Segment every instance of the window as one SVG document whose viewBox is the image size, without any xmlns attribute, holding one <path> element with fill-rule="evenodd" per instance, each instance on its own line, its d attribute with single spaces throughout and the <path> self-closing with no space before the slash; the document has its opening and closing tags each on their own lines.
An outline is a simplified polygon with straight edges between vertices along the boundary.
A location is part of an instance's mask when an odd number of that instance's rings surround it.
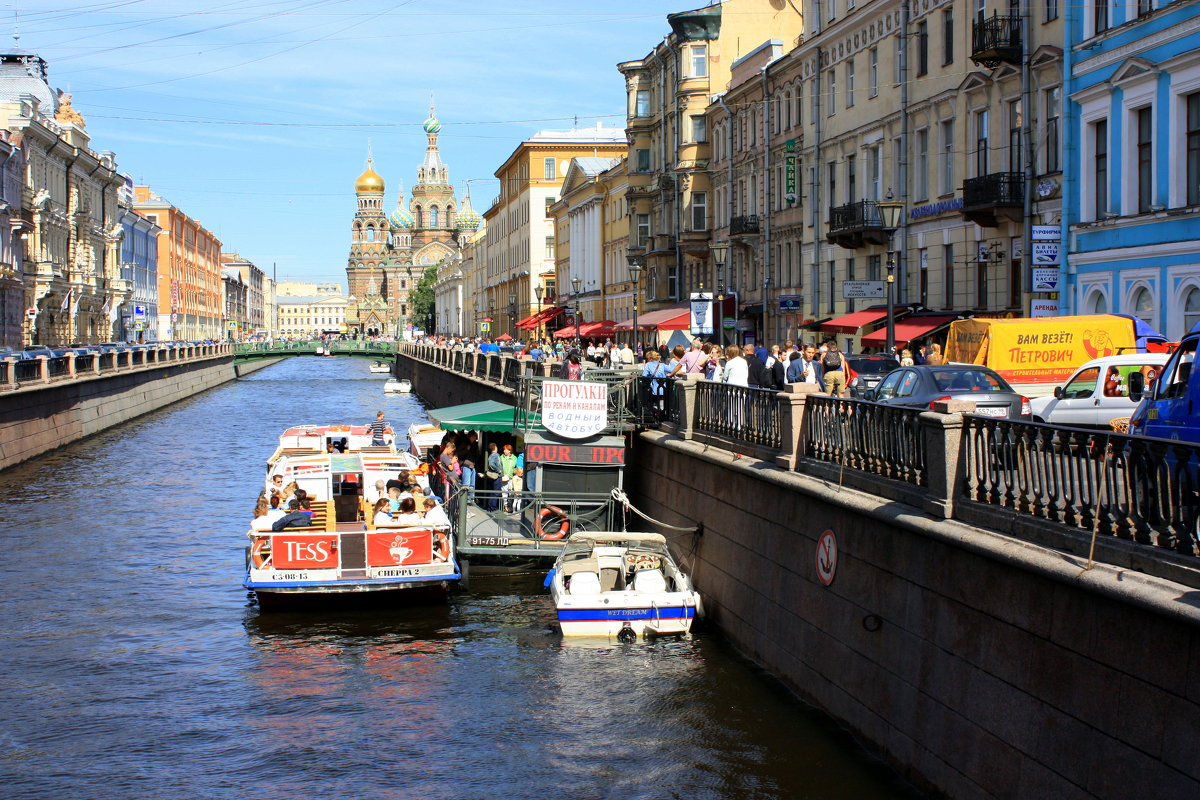
<svg viewBox="0 0 1200 800">
<path fill-rule="evenodd" d="M 835 298 L 836 264 L 835 260 L 829 260 L 827 264 L 828 274 L 828 284 L 830 289 L 828 299 L 827 311 L 831 314 L 835 312 Z"/>
<path fill-rule="evenodd" d="M 647 90 L 637 90 L 635 97 L 635 116 L 640 117 L 646 117 L 650 116 L 650 92 Z"/>
<path fill-rule="evenodd" d="M 1137 16 L 1139 17 L 1150 14 L 1153 10 L 1153 4 L 1152 0 L 1137 0 Z"/>
<path fill-rule="evenodd" d="M 1057 19 L 1059 15 L 1058 0 L 1046 0 L 1044 22 L 1050 22 Z"/>
<path fill-rule="evenodd" d="M 928 23 L 922 20 L 917 27 L 917 69 L 916 73 L 918 77 L 926 75 L 928 71 L 929 41 L 928 30 Z"/>
<path fill-rule="evenodd" d="M 1061 87 L 1056 87 L 1046 91 L 1046 117 L 1045 132 L 1046 172 L 1060 172 L 1059 139 L 1059 119 L 1061 103 Z"/>
<path fill-rule="evenodd" d="M 926 249 L 919 250 L 919 298 L 921 305 L 928 307 L 929 276 L 928 265 L 928 253 Z M 876 275 L 878 271 L 876 268 Z"/>
<path fill-rule="evenodd" d="M 552 157 L 548 157 L 544 159 L 544 180 L 553 180 L 556 176 L 556 159 Z"/>
<path fill-rule="evenodd" d="M 915 179 L 915 187 L 916 199 L 921 200 L 928 198 L 929 194 L 928 169 L 928 129 L 923 129 L 916 132 Z"/>
<path fill-rule="evenodd" d="M 1010 172 L 1019 172 L 1023 170 L 1021 154 L 1022 134 L 1022 114 L 1021 101 L 1011 101 L 1008 106 L 1009 130 L 1009 162 L 1008 167 Z"/>
<path fill-rule="evenodd" d="M 846 65 L 846 108 L 853 107 L 855 103 L 855 63 L 851 58 Z"/>
<path fill-rule="evenodd" d="M 950 65 L 954 60 L 954 36 L 955 34 L 953 9 L 947 9 L 943 11 L 942 19 L 943 25 L 943 65 Z"/>
<path fill-rule="evenodd" d="M 955 191 L 954 168 L 954 120 L 950 119 L 940 122 L 941 134 L 941 166 L 940 173 L 941 177 L 940 194 L 945 195 L 951 194 Z"/>
<path fill-rule="evenodd" d="M 803 81 L 797 81 L 796 87 L 795 104 L 795 125 L 800 126 L 803 122 Z"/>
<path fill-rule="evenodd" d="M 1093 30 L 1094 34 L 1098 34 L 1108 29 L 1109 25 L 1109 17 L 1108 0 L 1093 0 L 1094 4 L 1093 13 Z"/>
<path fill-rule="evenodd" d="M 556 258 L 555 243 L 555 236 L 547 236 L 545 239 L 545 259 L 552 260 Z"/>
<path fill-rule="evenodd" d="M 703 231 L 708 229 L 707 212 L 707 192 L 693 192 L 691 196 L 692 222 L 692 231 Z"/>
<path fill-rule="evenodd" d="M 828 101 L 827 116 L 833 116 L 836 112 L 837 79 L 835 68 L 830 68 L 828 75 Z"/>
<path fill-rule="evenodd" d="M 1139 213 L 1148 213 L 1153 202 L 1152 145 L 1152 107 L 1147 107 L 1136 110 L 1137 142 L 1137 178 L 1138 202 L 1137 209 Z"/>
<path fill-rule="evenodd" d="M 708 140 L 707 127 L 707 118 L 703 115 L 691 115 L 691 133 L 693 142 L 705 142 Z"/>
<path fill-rule="evenodd" d="M 943 307 L 948 310 L 953 309 L 955 305 L 954 298 L 954 244 L 948 244 L 943 246 L 944 282 L 944 300 Z"/>
<path fill-rule="evenodd" d="M 635 215 L 636 223 L 636 240 L 637 246 L 643 248 L 647 247 L 650 235 L 650 214 L 639 213 Z"/>
<path fill-rule="evenodd" d="M 639 148 L 635 150 L 635 171 L 640 172 L 647 172 L 651 170 L 650 161 L 650 148 Z"/>
<path fill-rule="evenodd" d="M 984 109 L 975 113 L 975 134 L 976 138 L 975 157 L 975 177 L 981 177 L 988 174 L 989 158 L 988 125 L 989 127 L 988 110 Z"/>
<path fill-rule="evenodd" d="M 1183 312 L 1184 322 L 1182 330 L 1188 332 L 1194 329 L 1200 322 L 1200 289 L 1193 286 L 1188 289 L 1185 295 L 1183 305 Z"/>
<path fill-rule="evenodd" d="M 1136 291 L 1133 297 L 1132 308 L 1132 314 L 1154 328 L 1155 321 L 1154 316 L 1154 305 L 1150 291 L 1144 287 L 1140 287 Z"/>
<path fill-rule="evenodd" d="M 678 266 L 673 263 L 668 268 L 668 285 L 667 290 L 669 299 L 678 299 Z"/>
<path fill-rule="evenodd" d="M 689 51 L 690 55 L 691 77 L 702 78 L 708 76 L 707 65 L 707 45 L 703 44 L 695 44 L 690 46 Z"/>
<path fill-rule="evenodd" d="M 1102 291 L 1094 291 L 1089 299 L 1088 313 L 1093 314 L 1106 314 L 1108 311 L 1108 306 L 1106 298 Z"/>
<path fill-rule="evenodd" d="M 1092 125 L 1094 161 L 1093 172 L 1093 184 L 1095 199 L 1094 219 L 1102 219 L 1108 214 L 1108 165 L 1107 152 L 1108 148 L 1107 127 L 1107 120 L 1100 120 Z"/>
<path fill-rule="evenodd" d="M 545 205 L 544 218 L 551 218 L 553 215 L 552 211 L 552 207 L 556 201 L 554 197 L 546 197 L 545 200 Z"/>
<path fill-rule="evenodd" d="M 1200 91 L 1186 96 L 1186 204 L 1190 206 L 1200 205 Z M 1192 329 L 1185 327 L 1185 332 Z"/>
<path fill-rule="evenodd" d="M 882 145 L 876 144 L 868 149 L 869 171 L 869 199 L 877 202 L 883 199 L 882 188 Z"/>
<path fill-rule="evenodd" d="M 439 210 L 437 206 L 432 206 L 430 210 L 430 227 L 434 228 L 438 227 L 439 223 Z"/>
<path fill-rule="evenodd" d="M 828 197 L 830 206 L 834 206 L 837 204 L 836 193 L 836 188 L 837 182 L 836 171 L 837 163 L 832 161 L 827 163 Z"/>
<path fill-rule="evenodd" d="M 857 159 L 855 155 L 851 155 L 846 158 L 847 170 L 847 202 L 852 203 L 857 202 Z"/>
<path fill-rule="evenodd" d="M 828 18 L 830 20 L 835 20 L 837 12 L 836 5 L 836 0 L 827 0 Z"/>
<path fill-rule="evenodd" d="M 878 47 L 870 48 L 869 55 L 868 84 L 868 91 L 869 97 L 876 97 L 878 94 Z"/>
</svg>

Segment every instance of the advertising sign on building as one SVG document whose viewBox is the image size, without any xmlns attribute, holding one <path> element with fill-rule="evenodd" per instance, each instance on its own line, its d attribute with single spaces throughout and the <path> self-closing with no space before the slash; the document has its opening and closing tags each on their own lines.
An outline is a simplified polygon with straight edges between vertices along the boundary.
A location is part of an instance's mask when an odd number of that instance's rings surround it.
<svg viewBox="0 0 1200 800">
<path fill-rule="evenodd" d="M 542 386 L 542 422 L 547 430 L 567 438 L 581 439 L 598 434 L 607 426 L 608 386 L 603 383 L 580 381 L 543 381 Z"/>
<path fill-rule="evenodd" d="M 133 314 L 134 318 L 144 318 L 146 315 L 146 307 L 142 305 L 135 305 Z"/>
<path fill-rule="evenodd" d="M 1035 241 L 1057 241 L 1061 240 L 1061 225 L 1033 225 L 1031 228 L 1031 238 Z"/>
<path fill-rule="evenodd" d="M 799 295 L 781 295 L 779 298 L 779 307 L 780 313 L 789 314 L 801 313 L 803 302 L 803 296 Z"/>
<path fill-rule="evenodd" d="M 1060 307 L 1059 300 L 1055 299 L 1048 300 L 1044 299 L 1036 299 L 1031 301 L 1030 312 L 1030 317 L 1049 317 L 1059 315 Z"/>
<path fill-rule="evenodd" d="M 872 298 L 881 298 L 885 297 L 885 281 L 852 281 L 848 280 L 843 282 L 843 299 Z"/>
<path fill-rule="evenodd" d="M 705 293 L 690 293 L 690 330 L 693 335 L 713 334 L 713 310 L 712 295 Z"/>
<path fill-rule="evenodd" d="M 1059 269 L 1056 267 L 1034 267 L 1032 270 L 1032 292 L 1058 292 Z"/>
<path fill-rule="evenodd" d="M 1057 265 L 1059 262 L 1059 245 L 1061 244 L 1057 241 L 1032 241 L 1033 265 Z"/>
</svg>

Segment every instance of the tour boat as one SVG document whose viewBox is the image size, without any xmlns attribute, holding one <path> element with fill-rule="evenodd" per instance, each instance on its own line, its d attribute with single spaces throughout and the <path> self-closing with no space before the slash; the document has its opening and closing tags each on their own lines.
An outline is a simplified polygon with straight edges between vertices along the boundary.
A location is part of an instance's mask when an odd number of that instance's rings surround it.
<svg viewBox="0 0 1200 800">
<path fill-rule="evenodd" d="M 689 633 L 694 618 L 702 613 L 700 596 L 670 553 L 665 537 L 656 533 L 618 532 L 580 532 L 571 535 L 546 580 L 557 610 L 560 628 L 564 636 L 607 636 L 627 640 L 642 636 Z"/>
<path fill-rule="evenodd" d="M 389 374 L 392 372 L 392 368 L 389 364 L 381 362 L 374 362 L 369 367 L 369 372 L 376 374 Z"/>
<path fill-rule="evenodd" d="M 267 486 L 273 485 L 275 475 L 280 475 L 284 486 L 294 481 L 310 497 L 312 513 L 309 526 L 273 531 L 254 524 L 247 533 L 245 587 L 254 592 L 262 607 L 303 599 L 323 604 L 338 599 L 433 593 L 444 598 L 450 583 L 461 578 L 452 528 L 447 517 L 430 523 L 402 527 L 376 526 L 372 509 L 380 495 L 377 486 L 406 469 L 420 481 L 418 460 L 404 452 L 369 452 L 325 453 L 281 446 L 269 465 Z M 304 426 L 284 432 L 280 445 L 292 444 L 310 428 L 332 429 L 340 426 Z"/>
<path fill-rule="evenodd" d="M 401 379 L 389 378 L 384 385 L 384 389 L 385 393 L 410 393 L 412 389 L 411 381 L 407 379 Z"/>
<path fill-rule="evenodd" d="M 280 436 L 276 451 L 268 460 L 268 464 L 272 464 L 282 456 L 327 453 L 334 451 L 344 453 L 396 453 L 395 434 L 389 426 L 383 433 L 384 445 L 373 444 L 374 439 L 367 425 L 308 425 L 290 426 Z"/>
</svg>

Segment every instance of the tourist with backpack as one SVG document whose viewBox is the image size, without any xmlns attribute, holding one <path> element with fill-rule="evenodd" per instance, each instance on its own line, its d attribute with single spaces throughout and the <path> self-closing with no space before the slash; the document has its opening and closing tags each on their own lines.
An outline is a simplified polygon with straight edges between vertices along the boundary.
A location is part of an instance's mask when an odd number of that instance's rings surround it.
<svg viewBox="0 0 1200 800">
<path fill-rule="evenodd" d="M 832 396 L 842 397 L 847 384 L 846 375 L 846 364 L 844 355 L 839 351 L 836 343 L 832 338 L 825 341 L 826 350 L 821 358 L 820 363 L 824 376 L 825 391 Z"/>
</svg>

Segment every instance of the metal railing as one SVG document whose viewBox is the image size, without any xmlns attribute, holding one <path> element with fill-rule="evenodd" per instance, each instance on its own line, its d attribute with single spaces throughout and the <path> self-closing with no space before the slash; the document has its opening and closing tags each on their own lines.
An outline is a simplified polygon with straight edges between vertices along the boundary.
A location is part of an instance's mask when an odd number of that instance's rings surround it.
<svg viewBox="0 0 1200 800">
<path fill-rule="evenodd" d="M 992 17 L 974 22 L 972 28 L 972 60 L 991 68 L 1002 62 L 1019 64 L 1021 55 L 1021 17 L 1015 13 L 1002 15 L 997 13 Z"/>
<path fill-rule="evenodd" d="M 1021 206 L 1024 201 L 1025 182 L 1023 172 L 1001 172 L 964 180 L 963 188 L 963 205 L 964 209 L 1000 206 Z"/>
<path fill-rule="evenodd" d="M 731 236 L 746 234 L 756 234 L 760 232 L 760 223 L 758 215 L 743 215 L 730 218 L 729 232 Z"/>
<path fill-rule="evenodd" d="M 866 228 L 883 230 L 883 219 L 876 202 L 865 200 L 829 208 L 829 217 L 828 226 L 830 234 L 842 231 L 859 230 Z"/>
<path fill-rule="evenodd" d="M 971 500 L 1003 507 L 1079 529 L 1196 555 L 1197 551 L 1197 526 L 1200 512 L 1200 446 L 1177 441 L 1086 430 L 1057 428 L 1049 425 L 967 415 L 964 422 L 965 494 Z"/>
<path fill-rule="evenodd" d="M 810 395 L 806 399 L 805 417 L 797 452 L 809 458 L 831 463 L 920 486 L 929 485 L 926 464 L 926 446 L 919 418 L 923 410 L 881 405 L 869 401 Z"/>
<path fill-rule="evenodd" d="M 779 448 L 782 443 L 777 394 L 774 390 L 756 389 L 728 384 L 704 381 L 697 383 L 695 429 L 770 448 Z"/>
</svg>

